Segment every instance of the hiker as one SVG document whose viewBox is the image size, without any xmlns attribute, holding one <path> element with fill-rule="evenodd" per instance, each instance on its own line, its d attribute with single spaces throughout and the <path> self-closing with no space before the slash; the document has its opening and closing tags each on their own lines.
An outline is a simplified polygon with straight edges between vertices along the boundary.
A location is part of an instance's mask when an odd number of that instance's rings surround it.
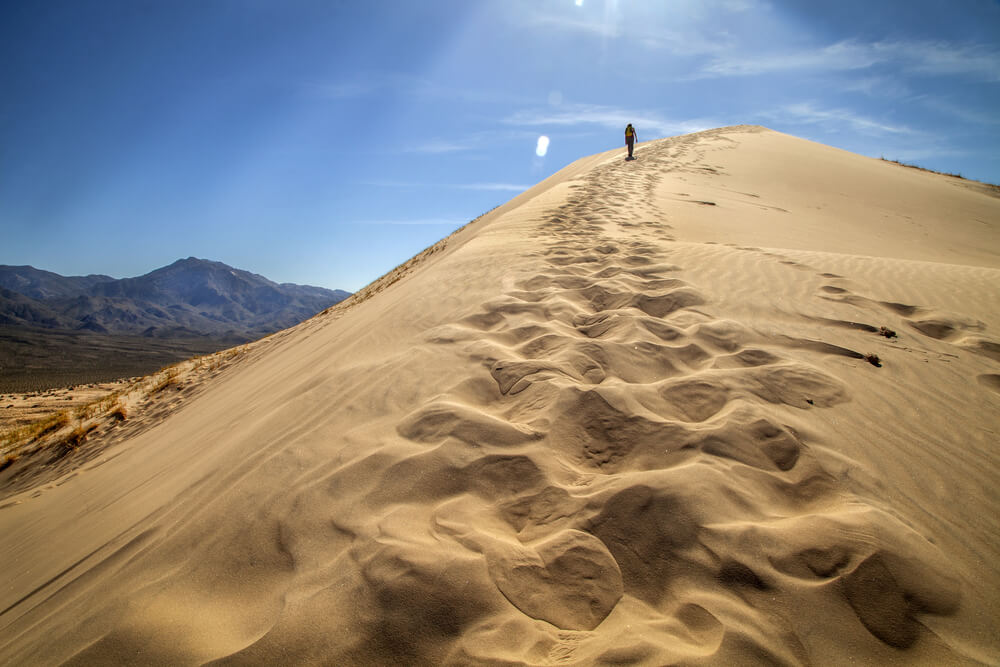
<svg viewBox="0 0 1000 667">
<path fill-rule="evenodd" d="M 633 159 L 633 150 L 636 139 L 636 133 L 631 123 L 629 123 L 625 129 L 625 141 L 628 148 L 628 159 Z"/>
</svg>

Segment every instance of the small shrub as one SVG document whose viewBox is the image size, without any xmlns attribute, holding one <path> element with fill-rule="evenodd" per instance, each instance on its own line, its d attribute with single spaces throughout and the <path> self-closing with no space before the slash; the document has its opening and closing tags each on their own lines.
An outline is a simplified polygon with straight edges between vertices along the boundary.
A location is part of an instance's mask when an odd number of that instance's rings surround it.
<svg viewBox="0 0 1000 667">
<path fill-rule="evenodd" d="M 879 329 L 879 334 L 887 338 L 893 338 L 897 336 L 896 332 L 882 325 Z"/>
<path fill-rule="evenodd" d="M 152 388 L 150 393 L 158 393 L 168 388 L 175 386 L 179 384 L 179 373 L 177 368 L 168 368 L 164 375 L 158 379 Z"/>
<path fill-rule="evenodd" d="M 0 459 L 0 471 L 2 471 L 14 464 L 21 456 L 17 453 L 12 453 L 7 455 Z"/>
<path fill-rule="evenodd" d="M 40 438 L 69 425 L 71 421 L 71 416 L 69 412 L 65 410 L 44 418 L 28 426 L 26 435 L 33 439 Z"/>
<path fill-rule="evenodd" d="M 123 421 L 127 420 L 128 416 L 127 410 L 123 403 L 119 401 L 111 410 L 109 413 L 109 416 L 117 421 Z"/>
<path fill-rule="evenodd" d="M 881 367 L 881 362 L 879 357 L 875 354 L 865 354 L 864 359 L 869 363 L 877 367 Z"/>
<path fill-rule="evenodd" d="M 86 425 L 82 424 L 72 430 L 61 442 L 62 448 L 65 453 L 76 450 L 85 442 L 87 437 L 96 427 L 96 425 L 90 424 Z"/>
</svg>

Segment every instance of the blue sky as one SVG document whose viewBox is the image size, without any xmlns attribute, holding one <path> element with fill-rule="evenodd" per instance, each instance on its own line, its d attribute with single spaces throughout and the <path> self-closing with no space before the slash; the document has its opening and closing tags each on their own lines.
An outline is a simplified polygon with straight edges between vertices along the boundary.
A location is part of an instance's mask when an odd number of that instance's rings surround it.
<svg viewBox="0 0 1000 667">
<path fill-rule="evenodd" d="M 188 256 L 217 260 L 275 279 L 354 291 L 477 216 L 578 158 L 621 145 L 624 124 L 634 122 L 641 141 L 725 125 L 754 123 L 870 156 L 891 158 L 1000 184 L 1000 2 L 993 0 L 839 0 L 835 2 L 776 0 L 378 0 L 49 0 L 0 3 L 0 264 L 28 264 L 67 275 L 135 276 Z M 551 139 L 545 156 L 535 154 L 540 135 Z"/>
</svg>

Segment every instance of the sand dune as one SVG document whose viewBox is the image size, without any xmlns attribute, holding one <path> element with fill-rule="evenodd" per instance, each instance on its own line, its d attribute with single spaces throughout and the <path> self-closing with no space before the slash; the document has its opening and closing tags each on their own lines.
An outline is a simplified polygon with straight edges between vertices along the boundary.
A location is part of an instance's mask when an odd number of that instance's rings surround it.
<svg viewBox="0 0 1000 667">
<path fill-rule="evenodd" d="M 581 160 L 437 245 L 329 312 L 256 344 L 231 371 L 203 383 L 195 397 L 121 443 L 87 443 L 97 454 L 68 476 L 0 499 L 0 661 L 11 664 L 225 664 L 996 664 L 1000 656 L 1000 564 L 997 437 L 1000 400 L 1000 198 L 994 188 L 858 156 L 757 127 L 738 126 L 642 144 L 631 163 L 620 149 Z"/>
</svg>

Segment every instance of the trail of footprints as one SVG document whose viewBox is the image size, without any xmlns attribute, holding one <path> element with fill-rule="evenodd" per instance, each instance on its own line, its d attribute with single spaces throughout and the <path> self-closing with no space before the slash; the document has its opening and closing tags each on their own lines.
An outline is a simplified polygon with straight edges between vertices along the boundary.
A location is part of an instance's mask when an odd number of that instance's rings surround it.
<svg viewBox="0 0 1000 667">
<path fill-rule="evenodd" d="M 570 661 L 627 594 L 663 619 L 675 644 L 728 655 L 756 654 L 782 663 L 810 661 L 780 603 L 792 596 L 813 596 L 818 587 L 841 596 L 841 613 L 851 613 L 873 636 L 892 647 L 907 648 L 923 634 L 919 613 L 952 613 L 959 604 L 958 593 L 943 598 L 933 590 L 958 590 L 941 567 L 902 555 L 927 551 L 923 537 L 848 493 L 811 452 L 808 440 L 761 408 L 771 404 L 806 410 L 830 408 L 850 399 L 838 380 L 756 344 L 740 323 L 716 319 L 697 288 L 682 281 L 663 246 L 605 231 L 654 226 L 669 240 L 669 228 L 655 221 L 630 219 L 624 200 L 650 201 L 657 170 L 658 153 L 648 149 L 623 184 L 619 164 L 608 164 L 574 186 L 572 201 L 550 212 L 538 227 L 539 255 L 547 267 L 463 320 L 430 332 L 428 341 L 451 346 L 481 363 L 483 375 L 463 382 L 406 417 L 396 430 L 404 439 L 428 447 L 425 457 L 448 474 L 379 490 L 380 503 L 418 492 L 441 500 L 441 518 L 431 530 L 485 556 L 491 579 L 507 601 L 528 617 L 556 626 L 549 658 L 554 663 Z M 486 637 L 498 633 L 484 602 L 482 615 L 457 620 L 465 637 L 460 654 L 470 660 L 489 659 Z M 661 659 L 641 635 L 615 637 L 614 659 Z M 666 143 L 658 150 L 676 161 L 686 146 Z M 501 540 L 476 525 L 503 526 L 510 539 Z M 469 522 L 455 522 L 464 510 Z"/>
</svg>

